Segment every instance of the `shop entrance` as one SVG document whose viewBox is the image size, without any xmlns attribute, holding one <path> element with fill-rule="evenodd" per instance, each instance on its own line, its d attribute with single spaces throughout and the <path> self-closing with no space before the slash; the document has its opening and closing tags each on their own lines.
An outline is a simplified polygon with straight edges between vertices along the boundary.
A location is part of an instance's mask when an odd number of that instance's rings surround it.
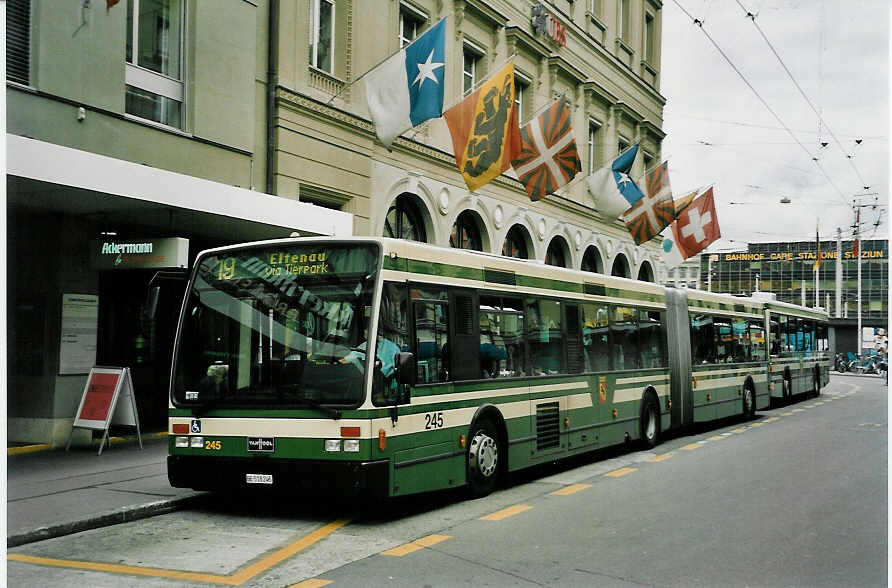
<svg viewBox="0 0 892 588">
<path fill-rule="evenodd" d="M 144 431 L 166 430 L 169 384 L 174 337 L 187 277 L 186 271 L 128 270 L 100 271 L 99 288 L 99 316 L 96 365 L 130 367 L 141 428 Z M 161 285 L 154 296 L 150 295 L 151 285 Z"/>
</svg>

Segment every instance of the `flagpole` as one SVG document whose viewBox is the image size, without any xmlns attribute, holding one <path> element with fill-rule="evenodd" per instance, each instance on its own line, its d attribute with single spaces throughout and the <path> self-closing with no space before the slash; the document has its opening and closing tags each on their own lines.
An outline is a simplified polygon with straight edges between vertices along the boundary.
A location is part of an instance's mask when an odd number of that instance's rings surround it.
<svg viewBox="0 0 892 588">
<path fill-rule="evenodd" d="M 820 240 L 819 231 L 819 219 L 816 223 L 817 254 L 814 282 L 815 290 L 815 308 L 820 307 L 819 290 L 819 278 L 821 262 Z"/>
<path fill-rule="evenodd" d="M 424 32 L 407 45 L 390 54 L 373 66 L 367 70 L 361 75 L 348 83 L 344 84 L 344 86 L 326 102 L 326 106 L 331 104 L 331 102 L 353 85 L 399 52 L 405 50 L 417 41 L 427 32 L 435 27 L 448 17 L 448 15 L 443 17 Z"/>
</svg>

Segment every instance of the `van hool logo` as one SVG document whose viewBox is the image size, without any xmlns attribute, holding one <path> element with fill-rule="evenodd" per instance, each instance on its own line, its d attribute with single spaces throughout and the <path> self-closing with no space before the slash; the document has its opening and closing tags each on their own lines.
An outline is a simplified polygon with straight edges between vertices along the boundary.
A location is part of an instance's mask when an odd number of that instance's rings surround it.
<svg viewBox="0 0 892 588">
<path fill-rule="evenodd" d="M 103 255 L 115 255 L 137 253 L 153 253 L 153 243 L 111 243 L 105 242 L 102 244 L 101 253 Z"/>
</svg>

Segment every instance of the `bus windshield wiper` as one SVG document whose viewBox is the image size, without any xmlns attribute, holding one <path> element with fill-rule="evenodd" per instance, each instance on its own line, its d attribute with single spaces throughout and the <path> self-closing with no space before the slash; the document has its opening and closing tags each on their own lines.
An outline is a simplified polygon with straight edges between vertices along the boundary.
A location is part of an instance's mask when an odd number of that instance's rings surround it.
<svg viewBox="0 0 892 588">
<path fill-rule="evenodd" d="M 341 412 L 338 410 L 331 407 L 322 405 L 318 401 L 305 397 L 301 399 L 301 403 L 302 402 L 310 407 L 320 411 L 331 417 L 333 419 L 338 421 L 341 417 Z"/>
</svg>

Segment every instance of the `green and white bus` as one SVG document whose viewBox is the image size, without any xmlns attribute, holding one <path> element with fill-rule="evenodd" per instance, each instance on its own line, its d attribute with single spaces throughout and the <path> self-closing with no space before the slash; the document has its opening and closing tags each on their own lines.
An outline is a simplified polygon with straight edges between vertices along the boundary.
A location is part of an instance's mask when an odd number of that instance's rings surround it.
<svg viewBox="0 0 892 588">
<path fill-rule="evenodd" d="M 765 303 L 769 330 L 769 341 L 771 384 L 770 388 L 772 399 L 783 402 L 789 402 L 793 396 L 812 391 L 819 393 L 821 388 L 828 382 L 831 362 L 828 332 L 828 315 L 822 310 L 803 307 L 776 301 L 769 301 Z"/>
<path fill-rule="evenodd" d="M 260 242 L 204 251 L 196 259 L 177 329 L 170 389 L 168 474 L 172 486 L 211 489 L 258 487 L 352 490 L 367 495 L 395 496 L 467 485 L 477 496 L 490 492 L 504 473 L 633 440 L 654 447 L 665 430 L 736 415 L 751 416 L 770 402 L 769 368 L 783 359 L 768 356 L 766 333 L 780 309 L 792 317 L 793 307 L 553 267 L 533 262 L 400 240 L 360 237 L 347 239 L 303 238 Z M 801 372 L 816 367 L 802 358 L 792 380 L 802 389 Z M 796 309 L 803 318 L 816 315 Z"/>
</svg>

